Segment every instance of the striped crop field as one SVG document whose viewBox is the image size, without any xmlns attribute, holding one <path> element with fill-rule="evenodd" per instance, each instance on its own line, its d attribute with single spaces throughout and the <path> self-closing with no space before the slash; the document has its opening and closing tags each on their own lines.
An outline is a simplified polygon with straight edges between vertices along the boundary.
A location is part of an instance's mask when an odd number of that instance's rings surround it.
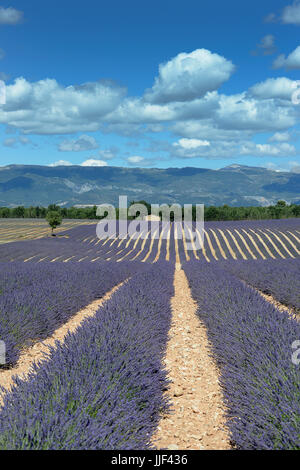
<svg viewBox="0 0 300 470">
<path fill-rule="evenodd" d="M 186 227 L 181 223 L 147 225 L 127 236 L 98 237 L 95 221 L 64 221 L 56 236 L 51 237 L 45 223 L 28 221 L 5 221 L 1 228 L 0 263 L 0 450 L 199 450 L 300 450 L 300 219 L 289 220 L 206 222 L 203 231 L 195 226 Z M 24 233 L 22 239 L 16 241 L 17 233 Z M 191 232 L 196 233 L 191 242 Z"/>
<path fill-rule="evenodd" d="M 60 229 L 59 236 L 54 238 L 42 236 L 48 231 L 42 226 L 35 228 L 31 234 L 27 231 L 27 237 L 35 236 L 37 240 L 29 240 L 13 243 L 9 245 L 2 244 L 0 248 L 0 260 L 5 261 L 64 262 L 75 261 L 79 262 L 86 261 L 94 262 L 99 261 L 137 261 L 155 263 L 159 260 L 180 263 L 192 260 L 202 260 L 208 263 L 212 261 L 239 260 L 296 259 L 300 253 L 300 224 L 299 219 L 273 221 L 219 222 L 205 223 L 203 232 L 193 228 L 195 238 L 190 242 L 191 230 L 183 227 L 183 223 L 157 224 L 151 232 L 150 223 L 147 229 L 122 238 L 117 235 L 110 238 L 98 238 L 96 234 L 96 224 L 92 222 L 82 222 L 66 221 Z M 17 230 L 22 231 L 20 222 Z M 8 230 L 5 235 L 9 237 Z"/>
<path fill-rule="evenodd" d="M 22 240 L 38 239 L 47 236 L 50 232 L 48 223 L 44 220 L 38 219 L 8 219 L 2 218 L 0 221 L 0 244 Z M 69 229 L 85 224 L 86 225 L 90 223 L 94 224 L 94 222 L 85 221 L 79 220 L 65 220 L 63 226 L 56 229 L 57 232 L 65 231 L 67 227 Z"/>
</svg>

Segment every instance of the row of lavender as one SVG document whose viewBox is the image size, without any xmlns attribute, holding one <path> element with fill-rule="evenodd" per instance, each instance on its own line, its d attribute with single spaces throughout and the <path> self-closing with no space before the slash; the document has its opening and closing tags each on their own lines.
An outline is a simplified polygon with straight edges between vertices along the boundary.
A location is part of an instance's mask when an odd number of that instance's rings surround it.
<svg viewBox="0 0 300 470">
<path fill-rule="evenodd" d="M 64 344 L 52 349 L 49 361 L 37 366 L 27 382 L 16 378 L 14 389 L 4 397 L 4 406 L 0 414 L 0 449 L 105 449 L 131 450 L 151 448 L 151 437 L 157 426 L 160 414 L 168 410 L 169 404 L 163 393 L 168 385 L 166 374 L 162 361 L 165 351 L 171 319 L 170 299 L 173 294 L 174 265 L 167 263 L 159 265 L 160 277 L 156 266 L 144 273 L 134 276 L 122 286 L 118 290 L 105 305 L 100 308 L 95 316 L 85 321 L 76 332 L 68 335 Z"/>
<path fill-rule="evenodd" d="M 95 226 L 85 226 L 76 228 L 69 232 L 69 238 L 59 237 L 55 239 L 50 238 L 0 245 L 0 261 L 6 261 L 17 260 L 22 261 L 47 262 L 55 260 L 64 261 L 71 260 L 75 261 L 122 260 L 135 260 L 153 262 L 158 258 L 175 260 L 177 249 L 180 260 L 185 260 L 199 258 L 209 261 L 239 259 L 293 259 L 298 257 L 300 253 L 300 234 L 296 229 L 288 230 L 289 226 L 280 225 L 280 230 L 274 227 L 270 230 L 266 228 L 261 229 L 253 223 L 236 228 L 236 224 L 225 223 L 217 225 L 206 223 L 204 241 L 205 253 L 200 250 L 196 253 L 193 248 L 185 252 L 184 241 L 179 239 L 175 244 L 174 233 L 174 223 L 171 227 L 169 240 L 164 239 L 160 242 L 158 238 L 152 240 L 150 234 L 145 241 L 142 236 L 138 239 L 124 240 L 117 239 L 105 240 L 97 240 Z"/>
<path fill-rule="evenodd" d="M 184 265 L 193 296 L 198 305 L 198 315 L 206 326 L 213 353 L 219 367 L 221 376 L 220 380 L 227 410 L 227 423 L 233 442 L 238 449 L 300 449 L 300 401 L 300 366 L 291 361 L 293 352 L 292 346 L 293 342 L 300 339 L 300 324 L 295 320 L 284 315 L 271 304 L 263 299 L 257 292 L 238 279 L 219 263 L 203 267 L 202 263 L 191 262 Z"/>
<path fill-rule="evenodd" d="M 142 261 L 153 262 L 156 258 L 158 251 L 159 239 L 151 240 L 150 236 L 145 240 L 141 238 L 137 240 L 132 239 L 129 244 L 129 239 L 123 240 L 120 247 L 121 240 L 100 241 L 91 234 L 89 227 L 88 229 L 89 239 L 86 243 L 76 240 L 57 237 L 56 239 L 42 239 L 11 243 L 4 245 L 0 245 L 0 261 L 4 262 L 17 261 L 45 262 L 58 261 L 112 261 L 122 260 L 129 261 Z M 165 260 L 167 255 L 167 244 L 165 239 L 161 246 L 159 259 Z M 169 257 L 171 260 L 175 259 L 175 246 L 174 239 L 171 239 L 169 245 Z M 179 251 L 183 253 L 182 242 Z"/>
<path fill-rule="evenodd" d="M 260 260 L 243 262 L 244 261 L 230 262 L 223 265 L 238 277 L 264 293 L 272 295 L 276 300 L 294 309 L 296 313 L 300 313 L 300 257 L 290 260 L 285 260 L 281 259 L 264 261 Z"/>
<path fill-rule="evenodd" d="M 45 339 L 53 333 L 56 329 L 67 321 L 71 316 L 94 300 L 101 297 L 115 286 L 135 273 L 146 269 L 145 265 L 140 263 L 101 263 L 97 264 L 85 263 L 71 263 L 67 264 L 61 263 L 46 264 L 22 263 L 1 263 L 0 280 L 0 339 L 6 343 L 6 363 L 10 365 L 16 362 L 22 349 L 31 345 L 36 341 Z"/>
</svg>

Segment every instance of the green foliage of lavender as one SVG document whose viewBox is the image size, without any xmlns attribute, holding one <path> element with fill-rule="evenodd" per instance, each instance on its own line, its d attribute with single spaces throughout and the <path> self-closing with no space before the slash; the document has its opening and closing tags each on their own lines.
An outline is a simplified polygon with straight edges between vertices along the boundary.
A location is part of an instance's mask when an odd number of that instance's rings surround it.
<svg viewBox="0 0 300 470">
<path fill-rule="evenodd" d="M 27 382 L 16 378 L 13 390 L 4 397 L 4 407 L 0 414 L 0 449 L 95 449 L 131 450 L 151 448 L 150 439 L 158 423 L 160 413 L 168 410 L 169 404 L 163 393 L 168 384 L 162 362 L 165 351 L 171 319 L 170 299 L 173 294 L 173 281 L 174 267 L 171 263 L 165 264 L 158 263 L 145 273 L 135 275 L 118 290 L 105 305 L 100 308 L 94 317 L 87 319 L 76 332 L 68 335 L 63 345 L 57 344 L 51 351 L 50 360 L 35 367 Z"/>
<path fill-rule="evenodd" d="M 199 316 L 206 326 L 213 355 L 216 359 L 221 373 L 221 384 L 227 409 L 227 424 L 233 442 L 238 449 L 275 450 L 300 449 L 300 366 L 292 363 L 292 343 L 296 340 L 300 340 L 300 324 L 265 300 L 253 289 L 247 286 L 217 263 L 209 265 L 198 262 L 188 262 L 184 266 L 194 298 L 197 302 Z"/>
<path fill-rule="evenodd" d="M 103 296 L 109 290 L 139 270 L 147 269 L 141 263 L 84 263 L 22 263 L 16 262 L 14 263 L 1 263 L 0 280 L 0 339 L 6 343 L 6 364 L 14 364 L 17 360 L 22 349 L 31 345 L 37 340 L 45 339 L 73 315 L 92 301 Z"/>
</svg>

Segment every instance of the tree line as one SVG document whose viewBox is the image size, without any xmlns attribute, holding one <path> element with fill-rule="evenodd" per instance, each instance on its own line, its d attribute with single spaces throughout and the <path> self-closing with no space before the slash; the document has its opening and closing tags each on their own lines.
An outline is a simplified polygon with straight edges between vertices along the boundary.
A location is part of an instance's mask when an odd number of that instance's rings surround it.
<svg viewBox="0 0 300 470">
<path fill-rule="evenodd" d="M 258 206 L 234 207 L 226 205 L 220 206 L 205 206 L 204 211 L 204 215 L 205 221 L 243 220 L 277 219 L 284 218 L 300 217 L 300 205 L 293 204 L 289 205 L 284 201 L 278 201 L 275 205 L 265 206 L 266 207 Z M 38 206 L 32 206 L 28 207 L 20 206 L 14 208 L 0 207 L 0 218 L 29 218 L 46 219 L 48 212 L 57 212 L 61 219 L 101 219 L 96 214 L 97 210 L 97 206 L 80 208 L 76 207 L 63 208 L 54 204 L 50 204 L 47 208 Z M 148 214 L 151 214 L 151 204 L 144 201 L 133 201 L 128 205 L 137 204 L 144 204 L 148 210 Z M 193 206 L 193 220 L 196 220 L 196 206 Z M 116 207 L 116 217 L 119 218 L 119 211 Z M 171 221 L 173 217 L 173 213 L 171 211 Z M 182 211 L 182 218 L 184 219 L 183 209 Z"/>
</svg>

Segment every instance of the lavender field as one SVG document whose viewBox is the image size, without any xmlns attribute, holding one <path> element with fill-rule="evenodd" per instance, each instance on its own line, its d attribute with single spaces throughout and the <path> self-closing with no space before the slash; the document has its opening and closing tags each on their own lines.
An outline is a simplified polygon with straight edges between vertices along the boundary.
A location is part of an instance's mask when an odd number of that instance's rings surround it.
<svg viewBox="0 0 300 470">
<path fill-rule="evenodd" d="M 188 229 L 184 230 L 183 224 L 157 224 L 154 230 L 155 239 L 151 234 L 149 225 L 148 229 L 124 238 L 115 237 L 101 240 L 96 236 L 96 224 L 80 225 L 70 230 L 61 231 L 56 238 L 48 237 L 0 245 L 0 261 L 50 262 L 61 261 L 67 262 L 72 261 L 78 262 L 87 261 L 127 261 L 156 262 L 160 260 L 182 262 L 194 259 L 208 262 L 224 260 L 295 259 L 300 255 L 300 224 L 299 219 L 287 219 L 287 220 L 223 222 L 206 222 L 202 236 L 199 231 L 195 230 L 195 243 L 191 250 L 187 250 L 187 242 L 190 235 Z M 203 249 L 197 249 L 197 242 L 201 241 L 203 235 Z"/>
<path fill-rule="evenodd" d="M 50 337 L 79 311 L 117 287 L 116 291 L 90 318 L 85 320 L 61 342 L 51 347 L 47 360 L 33 365 L 26 379 L 16 376 L 10 389 L 3 385 L 1 389 L 2 403 L 0 413 L 0 449 L 154 449 L 153 437 L 163 416 L 172 415 L 172 397 L 165 395 L 176 373 L 164 363 L 172 323 L 175 270 L 183 269 L 197 307 L 197 319 L 206 331 L 212 356 L 217 366 L 226 420 L 225 427 L 230 449 L 300 449 L 300 365 L 293 360 L 293 344 L 300 339 L 300 228 L 299 219 L 275 221 L 213 222 L 205 224 L 203 249 L 187 249 L 187 238 L 176 239 L 181 227 L 158 225 L 158 238 L 151 238 L 150 229 L 146 237 L 97 239 L 95 224 L 82 225 L 60 231 L 57 236 L 8 243 L 0 245 L 0 340 L 6 344 L 6 363 L 0 366 L 0 383 L 6 373 L 12 371 L 31 348 Z M 289 308 L 289 314 L 278 308 L 279 304 Z M 199 425 L 203 419 L 199 410 Z M 262 294 L 270 295 L 269 301 Z"/>
</svg>

